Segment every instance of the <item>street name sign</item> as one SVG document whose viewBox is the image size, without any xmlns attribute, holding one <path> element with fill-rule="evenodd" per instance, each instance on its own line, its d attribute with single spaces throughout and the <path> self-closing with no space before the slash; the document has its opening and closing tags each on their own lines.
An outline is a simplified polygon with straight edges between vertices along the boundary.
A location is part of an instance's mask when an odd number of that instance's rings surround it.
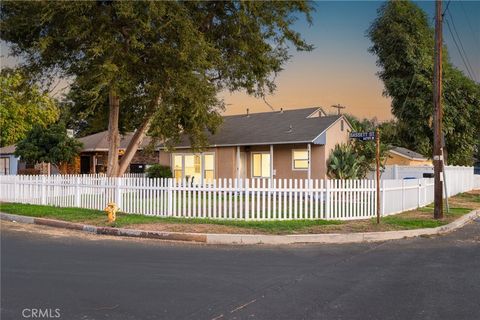
<svg viewBox="0 0 480 320">
<path fill-rule="evenodd" d="M 375 140 L 375 132 L 351 132 L 350 134 L 350 138 L 364 141 Z"/>
</svg>

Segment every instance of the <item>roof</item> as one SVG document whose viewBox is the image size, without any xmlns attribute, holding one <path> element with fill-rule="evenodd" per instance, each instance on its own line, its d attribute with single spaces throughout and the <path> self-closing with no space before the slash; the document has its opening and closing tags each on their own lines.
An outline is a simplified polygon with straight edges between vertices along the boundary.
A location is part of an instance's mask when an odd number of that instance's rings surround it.
<svg viewBox="0 0 480 320">
<path fill-rule="evenodd" d="M 302 143 L 311 143 L 339 119 L 344 117 L 342 115 L 328 116 L 318 116 L 319 107 L 279 111 L 226 116 L 223 117 L 223 122 L 218 131 L 215 135 L 207 133 L 209 143 L 211 147 L 222 146 L 254 145 L 277 144 Z M 189 147 L 190 143 L 187 136 L 183 136 L 176 147 L 181 148 Z"/>
<path fill-rule="evenodd" d="M 7 146 L 0 148 L 0 155 L 11 154 L 15 153 L 16 147 L 15 145 L 9 145 L 11 146 Z"/>
<path fill-rule="evenodd" d="M 421 154 L 403 147 L 394 147 L 389 151 L 401 156 L 402 156 L 411 160 L 429 160 Z"/>
<path fill-rule="evenodd" d="M 108 138 L 108 131 L 105 131 L 83 137 L 77 139 L 83 143 L 83 147 L 82 151 L 108 151 L 108 145 L 109 147 Z M 129 132 L 124 135 L 120 135 L 120 149 L 126 149 L 129 143 L 133 136 L 134 132 Z M 150 143 L 150 137 L 145 137 L 139 149 L 142 149 Z"/>
</svg>

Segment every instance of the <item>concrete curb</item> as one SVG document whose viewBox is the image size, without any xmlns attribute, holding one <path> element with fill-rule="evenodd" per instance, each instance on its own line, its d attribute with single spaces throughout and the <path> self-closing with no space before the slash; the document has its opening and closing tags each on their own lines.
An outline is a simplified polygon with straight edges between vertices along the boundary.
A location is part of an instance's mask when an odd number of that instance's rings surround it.
<svg viewBox="0 0 480 320">
<path fill-rule="evenodd" d="M 480 210 L 475 210 L 448 224 L 440 227 L 420 229 L 382 232 L 349 233 L 343 234 L 307 234 L 285 235 L 240 234 L 224 234 L 190 233 L 151 231 L 108 227 L 99 227 L 43 218 L 37 218 L 12 214 L 0 213 L 0 219 L 15 222 L 30 224 L 36 224 L 59 228 L 63 228 L 104 235 L 121 236 L 178 241 L 185 241 L 212 244 L 233 244 L 240 245 L 263 244 L 278 245 L 308 243 L 319 243 L 330 244 L 351 243 L 372 242 L 401 239 L 421 236 L 438 235 L 448 233 L 462 227 L 466 224 L 480 216 Z"/>
</svg>

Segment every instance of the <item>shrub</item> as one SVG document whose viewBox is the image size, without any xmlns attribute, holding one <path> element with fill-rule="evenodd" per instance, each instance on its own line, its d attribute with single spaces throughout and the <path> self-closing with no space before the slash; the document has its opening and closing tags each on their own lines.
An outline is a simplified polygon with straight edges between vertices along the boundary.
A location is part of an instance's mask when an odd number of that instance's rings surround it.
<svg viewBox="0 0 480 320">
<path fill-rule="evenodd" d="M 364 156 L 357 155 L 350 144 L 337 144 L 334 149 L 331 153 L 327 161 L 327 172 L 329 177 L 335 179 L 359 179 L 363 178 L 361 170 L 361 163 L 365 160 Z"/>
<path fill-rule="evenodd" d="M 146 171 L 146 173 L 147 177 L 152 178 L 170 178 L 172 177 L 172 173 L 171 169 L 167 166 L 164 166 L 159 164 L 156 164 L 149 166 Z"/>
</svg>

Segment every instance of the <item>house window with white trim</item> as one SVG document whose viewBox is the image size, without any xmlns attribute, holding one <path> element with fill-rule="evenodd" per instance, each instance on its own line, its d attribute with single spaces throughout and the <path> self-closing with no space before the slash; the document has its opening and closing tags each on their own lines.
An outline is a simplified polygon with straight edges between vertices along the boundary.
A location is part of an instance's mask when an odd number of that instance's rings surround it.
<svg viewBox="0 0 480 320">
<path fill-rule="evenodd" d="M 252 153 L 252 177 L 257 178 L 269 178 L 271 169 L 270 166 L 270 154 L 268 153 Z"/>
<path fill-rule="evenodd" d="M 308 170 L 309 161 L 309 157 L 308 150 L 306 149 L 304 150 L 293 150 L 292 153 L 292 169 L 295 170 Z"/>
<path fill-rule="evenodd" d="M 173 175 L 176 180 L 187 179 L 194 184 L 198 184 L 204 182 L 211 182 L 215 176 L 215 157 L 213 153 L 201 153 L 197 154 L 191 153 L 187 153 L 183 154 L 172 154 L 172 165 Z"/>
</svg>

